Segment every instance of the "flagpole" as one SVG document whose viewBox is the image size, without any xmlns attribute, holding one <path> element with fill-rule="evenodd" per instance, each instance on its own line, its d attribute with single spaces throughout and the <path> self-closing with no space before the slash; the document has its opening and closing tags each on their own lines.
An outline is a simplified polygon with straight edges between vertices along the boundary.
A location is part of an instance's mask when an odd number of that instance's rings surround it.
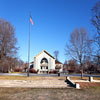
<svg viewBox="0 0 100 100">
<path fill-rule="evenodd" d="M 29 77 L 29 73 L 30 65 L 30 18 L 31 14 L 29 17 L 29 32 L 28 36 L 29 34 L 28 39 L 28 68 L 27 73 L 27 77 Z"/>
</svg>

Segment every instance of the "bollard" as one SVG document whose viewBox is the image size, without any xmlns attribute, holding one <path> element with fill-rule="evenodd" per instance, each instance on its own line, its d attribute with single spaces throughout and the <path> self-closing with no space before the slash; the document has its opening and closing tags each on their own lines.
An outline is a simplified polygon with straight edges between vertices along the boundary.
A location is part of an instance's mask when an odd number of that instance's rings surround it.
<svg viewBox="0 0 100 100">
<path fill-rule="evenodd" d="M 68 76 L 66 76 L 66 81 L 67 79 L 70 80 L 70 77 Z"/>
<path fill-rule="evenodd" d="M 92 82 L 93 82 L 93 77 L 91 76 L 89 76 L 89 81 Z"/>
<path fill-rule="evenodd" d="M 80 89 L 80 85 L 76 83 L 75 86 L 76 89 Z"/>
<path fill-rule="evenodd" d="M 58 76 L 60 76 L 60 72 L 58 72 Z"/>
</svg>

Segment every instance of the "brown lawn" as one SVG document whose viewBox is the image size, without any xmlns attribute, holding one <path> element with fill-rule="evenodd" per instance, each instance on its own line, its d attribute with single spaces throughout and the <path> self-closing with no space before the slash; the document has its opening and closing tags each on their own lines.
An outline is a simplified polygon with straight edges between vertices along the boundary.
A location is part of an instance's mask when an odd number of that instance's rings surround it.
<svg viewBox="0 0 100 100">
<path fill-rule="evenodd" d="M 29 76 L 31 77 L 23 76 L 0 76 L 0 80 L 37 80 L 50 79 L 50 80 L 54 79 L 58 79 L 65 80 L 67 78 L 65 77 L 55 77 L 49 76 L 51 77 L 39 76 Z"/>
<path fill-rule="evenodd" d="M 69 88 L 65 89 L 67 88 L 63 89 L 40 89 L 24 88 L 0 88 L 0 100 L 100 100 L 100 87 L 95 87 L 97 88 L 93 88 L 79 89 L 80 90 L 72 88 L 68 89 Z"/>
<path fill-rule="evenodd" d="M 0 88 L 0 100 L 100 100 L 100 83 L 86 82 L 83 83 L 79 82 L 78 82 L 80 85 L 82 89 L 68 88 L 63 88 L 53 89 L 45 88 L 47 89 L 39 88 Z M 42 80 L 48 78 L 46 77 L 42 77 L 36 76 L 30 77 L 26 77 L 20 76 L 22 77 L 16 76 L 0 76 L 0 79 L 19 80 L 40 80 L 40 79 Z M 47 77 L 50 79 L 56 79 L 54 78 L 64 80 L 67 78 L 65 77 Z M 79 78 L 75 77 L 71 78 L 74 79 L 81 79 L 78 77 Z"/>
</svg>

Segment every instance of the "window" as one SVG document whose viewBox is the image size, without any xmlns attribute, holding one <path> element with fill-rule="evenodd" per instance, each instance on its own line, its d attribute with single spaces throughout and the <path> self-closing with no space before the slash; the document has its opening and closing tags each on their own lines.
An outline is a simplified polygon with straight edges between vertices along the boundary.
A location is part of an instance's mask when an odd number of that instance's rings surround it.
<svg viewBox="0 0 100 100">
<path fill-rule="evenodd" d="M 48 60 L 45 58 L 44 57 L 41 61 L 41 65 L 43 62 L 48 63 Z"/>
</svg>

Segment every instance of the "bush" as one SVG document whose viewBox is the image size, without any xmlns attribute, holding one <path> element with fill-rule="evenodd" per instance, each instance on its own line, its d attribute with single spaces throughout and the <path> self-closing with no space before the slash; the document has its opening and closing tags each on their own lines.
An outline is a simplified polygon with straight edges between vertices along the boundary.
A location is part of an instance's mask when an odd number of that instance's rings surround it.
<svg viewBox="0 0 100 100">
<path fill-rule="evenodd" d="M 24 70 L 21 68 L 16 68 L 15 67 L 14 72 L 22 72 Z"/>
<path fill-rule="evenodd" d="M 56 70 L 52 70 L 48 73 L 51 74 L 57 74 L 59 72 Z"/>
<path fill-rule="evenodd" d="M 38 71 L 37 71 L 33 68 L 32 68 L 28 71 L 31 73 L 38 73 Z"/>
</svg>

